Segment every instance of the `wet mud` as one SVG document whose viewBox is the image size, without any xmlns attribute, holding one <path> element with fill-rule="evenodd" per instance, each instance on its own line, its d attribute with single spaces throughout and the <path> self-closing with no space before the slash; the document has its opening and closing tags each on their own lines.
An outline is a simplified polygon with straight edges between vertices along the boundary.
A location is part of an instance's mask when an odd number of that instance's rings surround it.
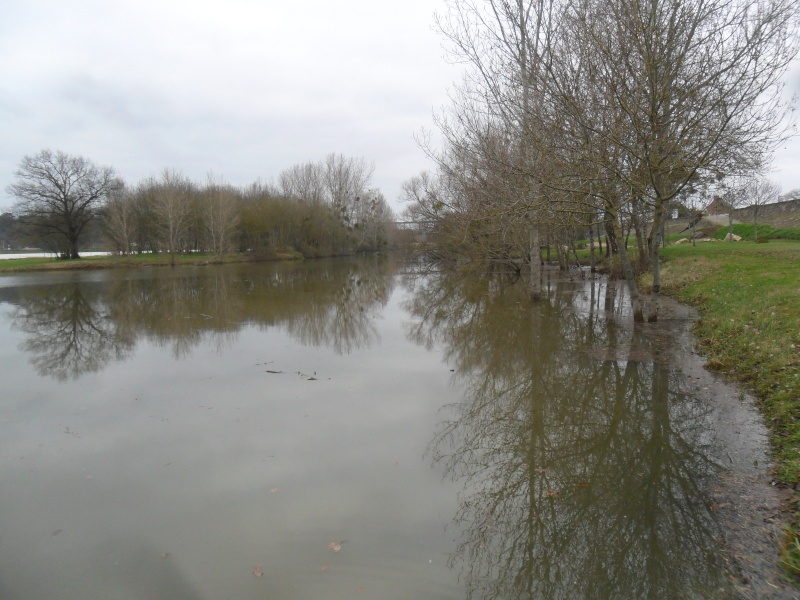
<svg viewBox="0 0 800 600">
<path fill-rule="evenodd" d="M 712 407 L 712 433 L 717 443 L 713 445 L 712 456 L 720 467 L 720 473 L 712 490 L 713 507 L 724 533 L 720 549 L 729 568 L 734 597 L 744 599 L 800 599 L 800 590 L 779 566 L 779 552 L 784 528 L 790 516 L 789 505 L 792 493 L 773 484 L 767 429 L 753 398 L 738 386 L 705 368 L 705 358 L 697 352 L 695 339 L 691 332 L 691 326 L 698 316 L 694 309 L 663 297 L 659 323 L 636 325 L 649 329 L 649 335 L 669 334 L 673 341 L 670 359 L 685 374 L 688 392 Z"/>
</svg>

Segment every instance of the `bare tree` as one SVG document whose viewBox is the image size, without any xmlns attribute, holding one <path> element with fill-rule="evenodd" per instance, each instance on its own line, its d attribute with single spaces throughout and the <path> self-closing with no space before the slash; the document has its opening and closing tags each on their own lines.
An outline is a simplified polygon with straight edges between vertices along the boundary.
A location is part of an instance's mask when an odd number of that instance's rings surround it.
<svg viewBox="0 0 800 600">
<path fill-rule="evenodd" d="M 659 253 L 668 203 L 698 181 L 758 172 L 766 166 L 775 147 L 787 136 L 784 118 L 790 105 L 782 100 L 782 79 L 798 48 L 798 13 L 795 0 L 547 0 L 450 0 L 447 16 L 438 18 L 440 27 L 453 46 L 456 58 L 472 65 L 449 118 L 440 123 L 447 146 L 482 157 L 480 181 L 494 183 L 505 194 L 491 193 L 492 203 L 503 197 L 506 207 L 496 215 L 532 222 L 532 231 L 553 219 L 553 213 L 604 214 L 610 238 L 621 241 L 627 227 L 634 226 L 642 249 L 645 223 L 649 222 L 646 248 L 654 279 L 647 318 L 656 321 L 661 283 Z M 644 308 L 636 288 L 635 272 L 624 243 L 618 246 L 637 321 L 644 320 Z M 485 144 L 490 129 L 495 127 L 506 144 Z M 463 163 L 455 162 L 451 170 L 456 176 Z"/>
<path fill-rule="evenodd" d="M 278 190 L 284 196 L 305 201 L 315 205 L 323 204 L 326 200 L 326 193 L 322 167 L 321 163 L 308 162 L 299 165 L 295 165 L 281 172 L 278 176 Z"/>
<path fill-rule="evenodd" d="M 184 249 L 185 236 L 191 212 L 191 193 L 192 185 L 190 181 L 178 172 L 165 169 L 159 181 L 151 180 L 150 185 L 154 191 L 152 207 L 160 240 L 165 248 L 170 253 L 171 266 L 175 266 L 175 255 Z"/>
<path fill-rule="evenodd" d="M 109 195 L 105 208 L 103 221 L 106 238 L 115 252 L 124 255 L 129 255 L 134 251 L 138 225 L 137 210 L 133 193 L 126 186 L 121 186 Z"/>
<path fill-rule="evenodd" d="M 778 184 L 765 178 L 757 178 L 750 181 L 746 190 L 746 196 L 753 213 L 754 235 L 755 242 L 758 242 L 758 218 L 760 209 L 765 205 L 779 201 L 781 188 Z"/>
<path fill-rule="evenodd" d="M 592 159 L 623 197 L 638 198 L 650 207 L 652 218 L 648 239 L 654 280 L 648 319 L 656 320 L 661 281 L 658 254 L 667 204 L 700 175 L 711 177 L 753 172 L 763 168 L 786 133 L 783 119 L 788 107 L 782 99 L 782 79 L 797 50 L 798 11 L 794 0 L 678 0 L 602 0 L 569 5 L 563 12 L 565 24 L 549 82 L 556 105 L 579 125 L 578 132 L 589 132 L 591 142 L 606 148 L 603 154 L 594 153 Z M 589 104 L 582 97 L 586 90 L 593 90 Z M 562 77 L 579 71 L 579 78 Z"/>
<path fill-rule="evenodd" d="M 733 214 L 736 210 L 744 207 L 747 202 L 747 188 L 749 181 L 748 177 L 737 176 L 736 177 L 726 178 L 719 184 L 718 188 L 721 193 L 718 197 L 728 215 L 728 232 L 727 239 L 730 243 L 734 241 L 733 224 Z"/>
<path fill-rule="evenodd" d="M 374 165 L 361 158 L 346 157 L 341 154 L 331 153 L 321 162 L 309 162 L 293 166 L 281 172 L 278 177 L 278 188 L 284 196 L 306 202 L 312 205 L 327 204 L 334 208 L 344 224 L 351 228 L 355 225 L 360 202 L 367 192 L 374 169 Z"/>
<path fill-rule="evenodd" d="M 331 153 L 325 159 L 321 167 L 322 175 L 328 201 L 340 215 L 344 223 L 351 227 L 355 225 L 358 208 L 358 204 L 366 193 L 374 170 L 374 165 L 368 162 L 363 158 L 348 158 L 341 154 Z"/>
<path fill-rule="evenodd" d="M 209 174 L 202 195 L 203 218 L 206 240 L 210 250 L 217 255 L 221 255 L 231 250 L 235 234 L 238 227 L 240 211 L 239 204 L 239 195 L 233 187 L 216 180 Z"/>
<path fill-rule="evenodd" d="M 540 238 L 542 225 L 546 218 L 541 182 L 551 165 L 546 161 L 547 143 L 541 139 L 549 134 L 542 124 L 540 113 L 544 110 L 541 83 L 551 35 L 553 0 L 451 0 L 447 5 L 447 12 L 437 16 L 437 26 L 451 44 L 451 52 L 456 60 L 466 62 L 472 67 L 455 99 L 454 122 L 458 125 L 441 121 L 440 126 L 449 144 L 458 146 L 458 135 L 472 136 L 473 150 L 480 149 L 489 169 L 504 172 L 505 176 L 492 178 L 499 190 L 493 190 L 492 196 L 505 198 L 506 204 L 501 212 L 503 221 L 513 218 L 525 222 L 528 232 L 526 243 L 530 260 L 530 295 L 534 300 L 541 296 Z M 508 229 L 502 226 L 497 230 L 508 240 Z"/>
<path fill-rule="evenodd" d="M 387 243 L 387 228 L 394 219 L 394 215 L 382 193 L 376 188 L 371 188 L 357 199 L 354 216 L 353 228 L 356 235 L 356 251 L 371 250 L 378 250 Z"/>
<path fill-rule="evenodd" d="M 24 156 L 16 173 L 16 181 L 7 188 L 8 192 L 18 199 L 15 209 L 20 225 L 24 227 L 28 234 L 37 238 L 64 258 L 79 259 L 79 244 L 87 226 L 98 217 L 107 198 L 121 183 L 112 167 L 99 167 L 87 159 L 80 156 L 71 156 L 59 151 L 54 153 L 46 149 L 33 156 Z"/>
<path fill-rule="evenodd" d="M 422 171 L 420 174 L 412 177 L 402 183 L 400 199 L 408 204 L 403 217 L 420 224 L 432 224 L 442 219 L 445 210 L 449 208 L 448 204 L 447 189 L 442 184 L 440 178 L 427 171 Z"/>
</svg>

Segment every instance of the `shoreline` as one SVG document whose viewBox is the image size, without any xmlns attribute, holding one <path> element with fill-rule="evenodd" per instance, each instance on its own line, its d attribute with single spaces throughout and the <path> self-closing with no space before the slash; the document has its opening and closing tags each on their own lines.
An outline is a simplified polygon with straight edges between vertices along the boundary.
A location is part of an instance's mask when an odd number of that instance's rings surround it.
<svg viewBox="0 0 800 600">
<path fill-rule="evenodd" d="M 791 518 L 792 490 L 776 486 L 773 471 L 774 464 L 769 441 L 769 432 L 755 398 L 736 383 L 706 367 L 706 357 L 699 351 L 699 340 L 693 332 L 694 326 L 701 317 L 697 310 L 670 297 L 663 297 L 662 302 L 663 315 L 658 323 L 643 325 L 648 328 L 676 327 L 674 361 L 687 378 L 687 383 L 693 395 L 713 410 L 713 434 L 718 443 L 713 447 L 712 456 L 721 470 L 711 491 L 714 503 L 711 507 L 723 528 L 722 555 L 735 579 L 732 583 L 739 599 L 746 600 L 768 599 L 777 600 L 799 600 L 800 592 L 780 565 L 780 548 L 785 529 Z"/>
<path fill-rule="evenodd" d="M 74 260 L 64 260 L 52 257 L 0 259 L 0 275 L 16 273 L 35 272 L 130 268 L 167 267 L 173 266 L 169 254 L 144 254 L 140 255 L 119 256 L 115 255 L 90 256 Z M 306 260 L 300 253 L 286 251 L 263 257 L 240 253 L 219 256 L 211 254 L 193 254 L 175 255 L 175 266 L 203 266 L 223 264 L 291 261 Z"/>
</svg>

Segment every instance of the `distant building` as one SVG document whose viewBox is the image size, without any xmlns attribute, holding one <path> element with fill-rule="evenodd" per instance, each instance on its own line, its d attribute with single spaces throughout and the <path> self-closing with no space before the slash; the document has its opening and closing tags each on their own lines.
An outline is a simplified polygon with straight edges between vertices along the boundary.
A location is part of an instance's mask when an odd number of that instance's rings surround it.
<svg viewBox="0 0 800 600">
<path fill-rule="evenodd" d="M 712 201 L 705 208 L 703 212 L 710 215 L 724 215 L 729 214 L 731 210 L 731 206 L 723 200 L 719 196 L 715 196 Z"/>
</svg>

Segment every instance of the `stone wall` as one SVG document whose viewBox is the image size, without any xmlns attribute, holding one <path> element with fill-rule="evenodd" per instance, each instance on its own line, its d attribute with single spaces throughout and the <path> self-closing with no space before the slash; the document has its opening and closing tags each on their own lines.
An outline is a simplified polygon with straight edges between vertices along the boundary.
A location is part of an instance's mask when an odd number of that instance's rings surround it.
<svg viewBox="0 0 800 600">
<path fill-rule="evenodd" d="M 772 204 L 761 206 L 758 211 L 758 224 L 766 224 L 777 228 L 800 227 L 800 195 L 793 193 L 793 198 Z M 704 215 L 703 219 L 697 225 L 697 229 L 705 229 L 707 233 L 721 226 L 728 226 L 728 214 L 722 215 Z M 741 223 L 752 224 L 754 220 L 754 206 L 733 210 L 733 223 Z M 690 224 L 690 218 L 679 218 L 677 219 L 668 219 L 666 226 L 669 233 L 676 233 Z"/>
<path fill-rule="evenodd" d="M 767 224 L 777 228 L 800 227 L 800 198 L 793 199 L 762 206 L 758 209 L 758 220 L 759 224 Z M 752 223 L 754 219 L 754 212 L 755 210 L 753 206 L 735 210 L 734 209 L 733 216 L 735 222 Z"/>
</svg>

